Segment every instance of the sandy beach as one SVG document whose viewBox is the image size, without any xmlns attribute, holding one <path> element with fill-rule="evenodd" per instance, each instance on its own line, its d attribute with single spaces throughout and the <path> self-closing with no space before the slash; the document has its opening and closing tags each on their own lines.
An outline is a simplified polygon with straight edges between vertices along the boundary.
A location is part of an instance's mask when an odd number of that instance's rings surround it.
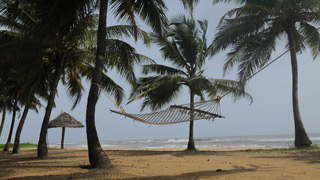
<svg viewBox="0 0 320 180">
<path fill-rule="evenodd" d="M 153 179 L 188 179 L 192 180 L 215 179 L 245 180 L 250 179 L 283 180 L 315 180 L 320 178 L 320 149 L 306 150 L 279 150 L 273 149 L 259 150 L 255 149 L 247 150 L 243 148 L 221 148 L 201 149 L 195 152 L 187 152 L 180 149 L 136 150 L 111 150 L 107 149 L 106 151 L 114 166 L 112 169 L 106 169 L 102 170 L 85 168 L 89 165 L 87 150 L 84 148 L 67 148 L 63 150 L 57 149 L 49 149 L 49 158 L 43 159 L 36 159 L 36 149 L 22 149 L 22 153 L 13 155 L 5 152 L 0 152 L 0 179 L 146 179 L 144 180 Z"/>
</svg>

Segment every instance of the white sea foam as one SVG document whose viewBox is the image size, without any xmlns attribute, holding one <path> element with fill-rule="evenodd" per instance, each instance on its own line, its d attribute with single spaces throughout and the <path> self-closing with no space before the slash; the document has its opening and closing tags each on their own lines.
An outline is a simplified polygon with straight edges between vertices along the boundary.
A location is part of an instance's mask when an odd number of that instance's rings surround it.
<svg viewBox="0 0 320 180">
<path fill-rule="evenodd" d="M 244 136 L 222 137 L 213 137 L 199 138 L 195 138 L 196 147 L 264 147 L 281 148 L 285 148 L 294 147 L 294 135 L 267 135 L 263 136 Z M 187 138 L 171 138 L 165 139 L 160 139 L 130 140 L 106 141 L 101 142 L 101 146 L 114 146 L 138 149 L 153 148 L 151 149 L 162 148 L 184 148 L 187 146 L 188 140 Z M 64 147 L 87 147 L 86 142 L 66 142 Z M 313 144 L 320 145 L 320 134 L 310 134 L 310 138 L 313 142 Z M 50 147 L 55 146 L 55 147 L 60 146 L 60 142 L 52 143 L 49 145 Z"/>
<path fill-rule="evenodd" d="M 168 139 L 167 142 L 174 143 L 179 143 L 188 142 L 188 139 Z"/>
</svg>

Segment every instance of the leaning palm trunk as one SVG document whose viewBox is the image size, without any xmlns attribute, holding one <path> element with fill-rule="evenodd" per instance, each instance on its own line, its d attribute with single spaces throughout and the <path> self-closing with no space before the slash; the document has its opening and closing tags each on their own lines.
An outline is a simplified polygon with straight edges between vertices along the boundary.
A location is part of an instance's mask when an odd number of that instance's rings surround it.
<svg viewBox="0 0 320 180">
<path fill-rule="evenodd" d="M 307 134 L 304 127 L 303 123 L 301 119 L 299 108 L 298 91 L 298 66 L 296 54 L 296 47 L 294 39 L 293 34 L 294 25 L 292 25 L 287 32 L 288 34 L 288 38 L 290 50 L 291 59 L 292 73 L 292 97 L 293 113 L 294 117 L 295 135 L 295 147 L 299 148 L 304 147 L 310 147 L 312 143 Z"/>
<path fill-rule="evenodd" d="M 4 126 L 6 113 L 6 104 L 4 104 L 3 110 L 2 119 L 0 127 L 0 136 L 1 138 L 2 131 Z"/>
<path fill-rule="evenodd" d="M 51 89 L 49 97 L 47 104 L 45 115 L 43 120 L 40 134 L 37 151 L 37 155 L 39 158 L 43 158 L 48 156 L 47 141 L 46 143 L 47 130 L 50 117 L 54 104 L 54 102 L 55 96 L 57 92 L 57 88 L 62 71 L 62 68 L 60 67 L 55 70 L 54 78 L 50 89 Z"/>
<path fill-rule="evenodd" d="M 20 121 L 18 126 L 17 129 L 15 137 L 14 145 L 12 153 L 19 153 L 20 149 L 20 138 L 23 127 L 28 113 L 29 107 L 27 104 L 24 109 L 23 114 Z"/>
<path fill-rule="evenodd" d="M 96 61 L 95 65 L 94 74 L 91 85 L 88 98 L 86 114 L 86 125 L 87 139 L 89 158 L 91 168 L 108 168 L 112 167 L 111 162 L 107 155 L 103 150 L 100 144 L 95 125 L 95 107 L 98 99 L 99 93 L 99 86 L 102 77 L 103 61 L 105 54 L 106 45 L 105 41 L 106 35 L 106 21 L 108 4 L 108 0 L 101 0 L 100 3 L 99 21 L 98 32 L 97 48 Z"/>
<path fill-rule="evenodd" d="M 190 119 L 189 134 L 189 138 L 187 150 L 195 150 L 195 146 L 193 134 L 194 124 L 194 93 L 192 89 L 190 91 L 190 110 L 191 108 L 190 115 Z"/>
<path fill-rule="evenodd" d="M 12 135 L 15 122 L 15 118 L 17 109 L 17 106 L 19 94 L 18 92 L 17 95 L 16 94 L 13 110 L 13 112 L 11 125 L 8 138 L 3 150 L 4 151 L 8 151 L 10 147 Z"/>
</svg>

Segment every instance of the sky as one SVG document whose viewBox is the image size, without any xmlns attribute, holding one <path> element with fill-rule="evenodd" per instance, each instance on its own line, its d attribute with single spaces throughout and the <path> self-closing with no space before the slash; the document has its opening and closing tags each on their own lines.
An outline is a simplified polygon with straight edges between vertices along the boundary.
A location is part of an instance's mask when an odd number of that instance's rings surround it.
<svg viewBox="0 0 320 180">
<path fill-rule="evenodd" d="M 254 135 L 285 134 L 294 134 L 294 130 L 291 95 L 291 73 L 290 56 L 287 54 L 264 70 L 248 82 L 248 92 L 253 96 L 254 100 L 252 104 L 245 99 L 234 102 L 231 98 L 227 97 L 223 98 L 220 103 L 222 115 L 226 117 L 223 119 L 217 119 L 213 122 L 204 120 L 195 121 L 194 134 L 195 137 L 239 136 Z M 188 131 L 189 123 L 184 123 L 164 126 L 143 124 L 110 112 L 110 109 L 118 110 L 116 106 L 102 94 L 101 95 L 96 107 L 96 126 L 100 141 L 143 139 L 170 138 L 188 138 Z M 300 110 L 303 122 L 307 133 L 320 133 L 319 105 L 320 103 L 320 57 L 314 60 L 310 55 L 310 50 L 298 55 L 299 71 L 299 92 Z M 201 0 L 199 4 L 195 7 L 194 18 L 200 20 L 207 19 L 209 22 L 209 27 L 207 35 L 208 42 L 211 42 L 216 32 L 217 25 L 221 17 L 229 10 L 237 6 L 230 4 L 218 4 L 213 6 L 211 0 Z M 60 83 L 58 89 L 58 97 L 56 97 L 56 108 L 52 110 L 51 119 L 53 119 L 62 112 L 67 112 L 84 124 L 88 92 L 90 83 L 84 81 L 85 92 L 80 103 L 75 110 L 71 111 L 72 104 L 70 98 L 65 94 L 66 90 Z M 40 130 L 46 107 L 42 107 L 38 114 L 32 111 L 28 115 L 21 137 L 21 142 L 26 142 L 37 143 L 39 138 Z M 231 70 L 224 78 L 222 68 L 228 51 L 226 50 L 208 60 L 204 67 L 205 71 L 205 75 L 209 78 L 217 78 L 236 79 L 236 69 Z M 147 49 L 140 41 L 135 44 L 133 40 L 128 40 L 140 53 L 146 55 L 154 59 L 159 64 L 165 63 L 157 46 L 153 45 Z M 65 142 L 86 142 L 86 132 L 85 128 L 67 128 L 66 133 Z M 178 14 L 187 14 L 179 0 L 165 0 L 168 8 L 168 17 L 169 19 Z M 59 142 L 61 138 L 61 128 L 48 129 L 48 140 L 49 144 Z M 123 105 L 124 109 L 129 113 L 140 113 L 141 101 L 136 101 L 126 106 L 127 99 L 125 99 Z M 112 70 L 109 75 L 124 88 L 128 97 L 131 87 Z M 0 138 L 0 143 L 5 143 L 8 135 L 8 131 L 11 121 L 11 114 L 7 114 L 4 130 Z M 185 88 L 179 97 L 171 104 L 183 104 L 188 103 L 188 90 Z M 286 50 L 283 42 L 279 42 L 278 46 L 271 59 L 273 59 Z M 119 24 L 109 12 L 107 24 L 110 25 Z M 139 66 L 135 68 L 138 77 L 141 75 Z M 138 24 L 143 28 L 148 28 L 142 23 Z M 15 130 L 19 121 L 19 117 L 16 121 Z M 147 114 L 151 110 L 146 110 L 142 112 Z M 46 106 L 46 101 L 42 103 Z"/>
</svg>

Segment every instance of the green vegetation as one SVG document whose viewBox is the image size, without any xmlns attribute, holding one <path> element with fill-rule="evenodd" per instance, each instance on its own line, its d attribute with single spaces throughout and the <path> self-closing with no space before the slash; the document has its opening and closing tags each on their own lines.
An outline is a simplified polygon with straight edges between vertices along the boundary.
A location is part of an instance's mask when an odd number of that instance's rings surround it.
<svg viewBox="0 0 320 180">
<path fill-rule="evenodd" d="M 20 143 L 20 148 L 37 148 L 37 146 L 38 145 L 34 144 L 28 142 L 26 143 Z M 4 148 L 5 144 L 0 144 L 0 148 Z M 10 148 L 13 148 L 13 144 L 12 145 L 11 143 Z"/>
</svg>

